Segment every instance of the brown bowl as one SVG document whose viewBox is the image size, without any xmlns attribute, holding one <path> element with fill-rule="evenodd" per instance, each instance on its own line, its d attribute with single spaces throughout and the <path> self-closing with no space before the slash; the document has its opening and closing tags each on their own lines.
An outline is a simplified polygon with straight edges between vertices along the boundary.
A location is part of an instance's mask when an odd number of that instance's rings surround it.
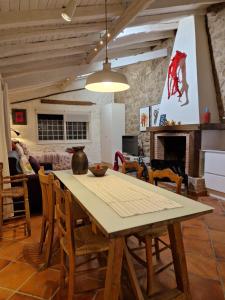
<svg viewBox="0 0 225 300">
<path fill-rule="evenodd" d="M 89 169 L 94 176 L 99 177 L 103 177 L 105 174 L 108 168 L 108 166 L 102 165 L 100 165 L 100 168 L 96 168 L 96 166 L 93 166 L 89 167 Z"/>
</svg>

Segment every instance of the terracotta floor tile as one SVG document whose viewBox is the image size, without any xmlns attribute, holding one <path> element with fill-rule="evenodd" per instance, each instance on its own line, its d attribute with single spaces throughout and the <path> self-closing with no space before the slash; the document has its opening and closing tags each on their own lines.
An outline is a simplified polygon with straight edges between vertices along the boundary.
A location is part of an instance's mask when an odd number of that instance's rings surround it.
<svg viewBox="0 0 225 300">
<path fill-rule="evenodd" d="M 221 231 L 225 231 L 225 213 L 224 215 L 210 214 L 204 217 L 206 223 L 210 229 Z"/>
<path fill-rule="evenodd" d="M 0 272 L 0 287 L 3 287 L 11 289 L 16 289 L 21 286 L 22 283 L 26 280 L 34 273 L 34 269 L 30 266 L 27 264 L 16 262 L 14 262 L 6 266 L 2 272 Z"/>
<path fill-rule="evenodd" d="M 1 259 L 0 257 L 0 270 L 1 272 L 3 268 L 4 269 L 10 262 L 9 260 Z"/>
<path fill-rule="evenodd" d="M 96 292 L 91 292 L 89 293 L 82 294 L 76 295 L 74 295 L 73 300 L 96 300 L 95 296 L 96 294 Z M 66 291 L 60 292 L 62 291 L 58 291 L 55 296 L 54 296 L 52 300 L 67 300 L 67 295 Z"/>
<path fill-rule="evenodd" d="M 209 230 L 209 233 L 212 241 L 216 242 L 225 243 L 225 231 L 211 230 Z"/>
<path fill-rule="evenodd" d="M 195 219 L 192 219 L 182 222 L 182 227 L 195 227 L 206 228 L 206 223 L 205 225 L 204 221 L 198 218 L 193 218 Z"/>
<path fill-rule="evenodd" d="M 183 227 L 183 231 L 182 229 L 183 235 L 184 240 L 185 238 L 192 239 L 208 241 L 209 239 L 209 235 L 207 229 L 198 227 L 195 228 L 191 227 Z"/>
<path fill-rule="evenodd" d="M 0 256 L 1 258 L 5 258 L 11 260 L 16 260 L 20 257 L 22 256 L 23 246 L 24 246 L 23 243 L 21 243 L 17 241 L 7 241 L 5 240 L 1 246 L 0 249 Z"/>
<path fill-rule="evenodd" d="M 47 269 L 45 271 L 36 273 L 21 287 L 19 291 L 23 293 L 31 295 L 40 297 L 41 298 L 48 299 L 54 294 L 58 287 L 59 283 L 59 272 L 55 270 Z"/>
<path fill-rule="evenodd" d="M 13 295 L 9 300 L 34 300 L 38 298 L 34 298 L 30 296 L 17 293 Z"/>
<path fill-rule="evenodd" d="M 14 293 L 13 292 L 2 288 L 0 288 L 0 300 L 5 300 L 10 296 Z"/>
<path fill-rule="evenodd" d="M 219 280 L 223 280 L 225 287 L 225 261 L 224 257 L 225 237 L 225 202 L 219 201 L 210 197 L 201 197 L 201 202 L 215 207 L 214 213 L 199 217 L 182 223 L 183 232 L 189 275 L 191 286 L 192 300 L 224 300 L 222 287 Z M 23 261 L 27 259 L 20 256 L 25 245 L 31 245 L 38 242 L 40 237 L 40 231 L 41 217 L 32 217 L 32 237 L 25 238 L 22 231 L 18 233 L 15 237 L 7 235 L 7 239 L 0 241 L 0 296 L 0 300 L 5 300 L 13 293 L 1 287 L 7 287 L 13 289 L 20 286 L 20 291 L 11 297 L 10 300 L 36 300 L 43 296 L 46 300 L 49 295 L 54 295 L 58 288 L 58 276 L 54 266 L 44 272 L 36 273 L 34 269 Z M 167 269 L 156 276 L 156 287 L 160 292 L 176 286 L 173 266 Z M 78 287 L 77 292 L 93 287 L 102 286 L 104 282 L 102 276 L 94 276 L 91 274 L 79 277 L 76 282 Z M 146 270 L 139 264 L 135 262 L 135 268 L 142 287 L 146 289 Z M 123 285 L 125 300 L 133 300 L 134 298 L 125 275 L 123 279 Z M 161 261 L 157 263 L 154 257 L 153 264 L 158 266 L 171 261 L 171 251 L 168 250 L 161 253 Z M 95 297 L 96 291 L 83 294 L 78 294 L 73 300 L 99 300 Z M 57 293 L 52 300 L 67 300 L 65 292 L 63 298 Z M 210 238 L 212 240 L 217 257 L 214 257 L 214 252 L 212 251 Z M 131 243 L 133 246 L 137 246 L 136 241 L 133 239 Z M 16 263 L 9 264 L 9 260 L 16 260 Z M 97 266 L 95 262 L 91 262 L 90 265 Z M 145 259 L 145 254 L 142 250 L 141 254 Z M 59 262 L 56 258 L 54 264 Z M 25 279 L 29 280 L 23 284 Z"/>
<path fill-rule="evenodd" d="M 204 279 L 201 277 L 196 275 L 190 274 L 189 277 L 192 300 L 224 300 L 224 296 L 222 288 L 219 281 L 212 280 L 208 279 Z"/>
<path fill-rule="evenodd" d="M 225 261 L 219 261 L 217 262 L 219 273 L 220 276 L 223 281 L 223 282 L 225 286 Z"/>
<path fill-rule="evenodd" d="M 206 197 L 199 197 L 198 200 L 199 201 L 205 204 L 213 207 L 220 206 L 220 200 L 216 198 L 212 197 L 204 196 Z"/>
<path fill-rule="evenodd" d="M 220 258 L 225 259 L 225 244 L 216 242 L 213 242 L 213 245 L 215 250 L 215 254 L 217 258 Z"/>
<path fill-rule="evenodd" d="M 196 275 L 200 276 L 203 278 L 208 279 L 217 280 L 219 279 L 218 277 L 217 266 L 216 262 L 214 258 L 206 257 L 204 256 L 191 253 L 186 253 L 186 255 L 188 271 L 189 272 Z"/>
<path fill-rule="evenodd" d="M 214 254 L 211 246 L 211 242 L 209 241 L 205 241 L 193 239 L 191 239 L 187 238 L 189 239 L 184 239 L 184 242 L 185 252 L 188 252 L 198 254 L 200 255 L 212 257 Z"/>
</svg>

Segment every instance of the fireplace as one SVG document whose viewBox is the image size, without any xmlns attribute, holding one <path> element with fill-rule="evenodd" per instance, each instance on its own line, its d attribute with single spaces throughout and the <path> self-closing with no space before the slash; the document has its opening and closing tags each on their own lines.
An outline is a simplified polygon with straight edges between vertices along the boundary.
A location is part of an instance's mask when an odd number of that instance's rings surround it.
<svg viewBox="0 0 225 300">
<path fill-rule="evenodd" d="M 178 126 L 154 127 L 150 128 L 150 159 L 175 160 L 185 162 L 185 171 L 187 175 L 195 177 L 199 177 L 199 160 L 201 141 L 201 132 L 198 126 L 192 125 L 182 125 Z"/>
</svg>

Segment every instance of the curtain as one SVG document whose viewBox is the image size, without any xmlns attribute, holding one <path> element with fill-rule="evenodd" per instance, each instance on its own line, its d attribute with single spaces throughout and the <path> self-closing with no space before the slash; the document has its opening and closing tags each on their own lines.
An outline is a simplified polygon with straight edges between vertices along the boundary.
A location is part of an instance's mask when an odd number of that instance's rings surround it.
<svg viewBox="0 0 225 300">
<path fill-rule="evenodd" d="M 11 145 L 10 134 L 9 113 L 7 85 L 3 82 L 2 78 L 0 78 L 1 79 L 0 86 L 0 142 L 1 140 L 0 147 L 0 161 L 3 162 L 3 176 L 8 176 L 9 174 L 8 156 L 8 152 L 11 148 L 10 143 Z M 5 198 L 4 203 L 8 203 L 10 205 L 4 205 L 4 209 L 3 214 L 4 218 L 8 217 L 13 216 L 13 206 L 12 199 L 6 199 Z"/>
</svg>

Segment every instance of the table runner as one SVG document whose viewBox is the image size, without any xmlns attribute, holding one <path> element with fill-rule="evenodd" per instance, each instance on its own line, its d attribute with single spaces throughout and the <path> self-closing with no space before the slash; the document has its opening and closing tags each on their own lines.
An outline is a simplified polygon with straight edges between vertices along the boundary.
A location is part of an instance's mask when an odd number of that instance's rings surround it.
<svg viewBox="0 0 225 300">
<path fill-rule="evenodd" d="M 103 177 L 96 177 L 89 173 L 86 175 L 73 175 L 76 179 L 88 189 L 96 195 L 114 210 L 119 216 L 123 217 L 127 217 L 142 214 L 164 210 L 182 207 L 180 204 L 163 196 L 151 191 L 138 186 L 127 181 L 114 175 L 107 175 Z"/>
</svg>

